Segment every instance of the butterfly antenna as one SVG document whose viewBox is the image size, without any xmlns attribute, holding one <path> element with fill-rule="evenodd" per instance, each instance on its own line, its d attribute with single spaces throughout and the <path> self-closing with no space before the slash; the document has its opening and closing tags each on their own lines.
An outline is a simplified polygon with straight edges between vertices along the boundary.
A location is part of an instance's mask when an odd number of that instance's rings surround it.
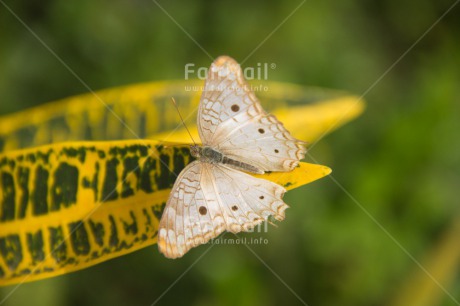
<svg viewBox="0 0 460 306">
<path fill-rule="evenodd" d="M 187 126 L 184 121 L 182 116 L 180 112 L 176 102 L 174 98 L 172 96 L 171 98 L 172 102 L 174 105 L 177 111 L 182 122 L 194 144 L 195 146 L 196 144 Z"/>
</svg>

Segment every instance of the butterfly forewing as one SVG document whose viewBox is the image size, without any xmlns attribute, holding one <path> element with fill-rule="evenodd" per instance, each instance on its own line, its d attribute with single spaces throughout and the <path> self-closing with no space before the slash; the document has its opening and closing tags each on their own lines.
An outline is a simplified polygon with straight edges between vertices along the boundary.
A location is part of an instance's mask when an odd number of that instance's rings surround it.
<svg viewBox="0 0 460 306">
<path fill-rule="evenodd" d="M 197 121 L 200 137 L 204 145 L 213 145 L 218 143 L 219 139 L 216 134 L 217 129 L 225 125 L 226 129 L 230 131 L 251 118 L 244 115 L 251 106 L 259 108 L 254 113 L 264 112 L 255 96 L 249 89 L 244 79 L 239 65 L 232 59 L 225 56 L 221 56 L 213 62 L 209 69 L 204 89 L 202 94 L 199 108 Z M 242 118 L 240 115 L 238 122 L 233 119 L 236 115 L 244 113 Z"/>
<path fill-rule="evenodd" d="M 249 86 L 243 78 L 240 66 L 232 59 L 228 57 L 219 57 L 211 66 L 202 96 L 198 118 L 200 136 L 204 144 L 214 147 L 227 156 L 245 163 L 253 165 L 264 171 L 291 171 L 305 155 L 305 143 L 294 138 L 274 116 L 266 113 L 257 99 L 250 90 Z"/>
<path fill-rule="evenodd" d="M 243 126 L 232 133 L 217 145 L 217 149 L 225 155 L 225 156 L 251 164 L 265 171 L 291 171 L 305 155 L 305 144 L 291 136 L 280 122 L 272 115 L 266 115 L 255 119 L 249 124 Z"/>
</svg>

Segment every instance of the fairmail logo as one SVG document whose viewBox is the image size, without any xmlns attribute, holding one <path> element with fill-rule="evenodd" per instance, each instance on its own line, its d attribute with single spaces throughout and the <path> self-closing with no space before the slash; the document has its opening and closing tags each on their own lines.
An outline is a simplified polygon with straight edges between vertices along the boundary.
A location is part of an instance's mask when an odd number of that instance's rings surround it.
<svg viewBox="0 0 460 306">
<path fill-rule="evenodd" d="M 246 80 L 269 80 L 269 71 L 276 69 L 276 63 L 257 63 L 255 67 L 245 67 L 242 71 L 243 75 Z M 208 73 L 208 67 L 198 67 L 193 63 L 187 63 L 184 68 L 184 76 L 185 80 L 193 79 L 197 78 L 203 80 L 207 79 Z"/>
</svg>

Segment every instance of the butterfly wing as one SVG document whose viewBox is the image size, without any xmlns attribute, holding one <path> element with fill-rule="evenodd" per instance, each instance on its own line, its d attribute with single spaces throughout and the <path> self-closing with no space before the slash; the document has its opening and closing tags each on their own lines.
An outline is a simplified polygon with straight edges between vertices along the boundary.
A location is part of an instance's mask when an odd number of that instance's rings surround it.
<svg viewBox="0 0 460 306">
<path fill-rule="evenodd" d="M 210 184 L 205 169 L 207 165 L 199 161 L 194 161 L 185 168 L 180 174 L 176 180 L 171 192 L 163 213 L 159 226 L 158 239 L 158 246 L 161 253 L 170 258 L 179 258 L 191 248 L 205 243 L 214 237 L 218 236 L 225 228 L 221 219 L 216 216 L 215 220 L 211 219 L 210 214 L 200 215 L 200 207 L 204 207 L 209 211 L 209 206 L 206 201 L 215 196 L 207 190 L 202 188 Z"/>
<path fill-rule="evenodd" d="M 219 164 L 212 164 L 195 161 L 185 168 L 178 178 L 172 190 L 160 222 L 158 237 L 159 251 L 169 258 L 177 258 L 182 256 L 193 247 L 206 243 L 211 239 L 216 237 L 225 230 L 235 233 L 248 230 L 264 221 L 272 214 L 278 221 L 284 219 L 284 210 L 288 207 L 282 200 L 285 191 L 283 187 L 269 181 L 255 178 L 247 174 Z"/>
<path fill-rule="evenodd" d="M 276 118 L 275 116 L 267 114 L 243 77 L 241 68 L 237 62 L 227 56 L 221 56 L 213 62 L 209 70 L 201 100 L 198 115 L 198 125 L 200 137 L 204 144 L 215 148 L 228 157 L 255 166 L 264 171 L 291 171 L 305 155 L 305 143 L 294 138 Z"/>
</svg>

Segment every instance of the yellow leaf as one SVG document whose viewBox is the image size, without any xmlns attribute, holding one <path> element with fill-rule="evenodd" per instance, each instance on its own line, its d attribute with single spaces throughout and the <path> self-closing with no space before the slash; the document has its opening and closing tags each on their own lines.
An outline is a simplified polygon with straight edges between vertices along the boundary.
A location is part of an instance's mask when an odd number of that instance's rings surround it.
<svg viewBox="0 0 460 306">
<path fill-rule="evenodd" d="M 63 143 L 7 152 L 0 155 L 0 197 L 2 205 L 0 220 L 0 271 L 0 286 L 25 281 L 31 281 L 58 275 L 81 269 L 115 257 L 123 255 L 155 243 L 159 221 L 171 188 L 178 174 L 192 158 L 187 145 L 171 144 L 148 140 L 131 140 L 127 141 Z M 272 173 L 256 176 L 279 183 L 289 189 L 295 188 L 327 175 L 331 170 L 323 166 L 301 163 L 294 171 L 287 173 Z"/>
<path fill-rule="evenodd" d="M 150 83 L 117 88 L 69 98 L 0 118 L 0 165 L 0 285 L 36 280 L 75 271 L 156 243 L 158 225 L 161 214 L 176 176 L 192 159 L 187 145 L 178 143 L 190 142 L 189 136 L 185 133 L 170 99 L 174 97 L 198 141 L 194 126 L 202 81 L 179 81 Z M 267 82 L 257 94 L 265 108 L 274 112 L 294 135 L 301 139 L 312 141 L 358 115 L 363 110 L 363 103 L 352 96 L 330 90 Z M 286 173 L 268 173 L 258 177 L 273 181 L 290 189 L 301 186 L 329 174 L 331 170 L 325 166 L 302 163 L 294 171 Z M 164 140 L 146 140 L 147 136 Z M 139 138 L 145 140 L 121 140 Z"/>
<path fill-rule="evenodd" d="M 184 131 L 176 111 L 171 104 L 171 97 L 175 98 L 181 111 L 187 119 L 187 125 L 192 128 L 195 124 L 197 107 L 199 102 L 203 80 L 156 82 L 114 88 L 68 98 L 6 116 L 0 117 L 0 152 L 17 149 L 67 141 L 98 140 L 114 140 L 143 138 L 149 138 L 183 143 L 190 142 L 190 137 Z M 256 93 L 265 109 L 275 114 L 294 136 L 310 142 L 351 120 L 360 114 L 364 107 L 363 101 L 352 95 L 333 90 L 273 82 L 264 82 L 258 85 L 253 83 L 253 89 L 259 89 Z"/>
</svg>

